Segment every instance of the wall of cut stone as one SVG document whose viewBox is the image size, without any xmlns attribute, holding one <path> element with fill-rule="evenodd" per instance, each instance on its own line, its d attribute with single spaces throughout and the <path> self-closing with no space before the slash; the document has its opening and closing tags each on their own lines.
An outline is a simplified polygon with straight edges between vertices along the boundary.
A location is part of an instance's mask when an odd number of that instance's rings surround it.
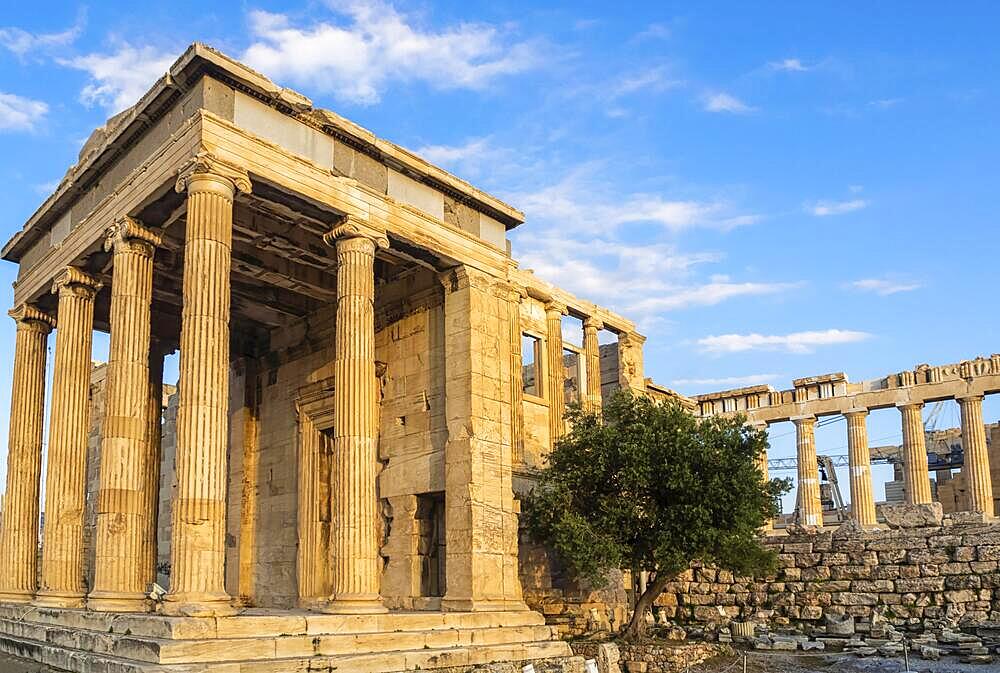
<svg viewBox="0 0 1000 673">
<path fill-rule="evenodd" d="M 671 583 L 657 601 L 657 610 L 680 623 L 697 623 L 712 627 L 738 619 L 778 625 L 815 623 L 846 616 L 855 617 L 860 632 L 877 616 L 895 625 L 916 629 L 1000 620 L 1000 524 L 976 522 L 975 516 L 957 514 L 940 517 L 940 508 L 937 515 L 903 521 L 905 525 L 924 523 L 929 525 L 863 532 L 849 525 L 844 530 L 770 537 L 766 545 L 778 552 L 778 574 L 766 578 L 734 577 L 731 572 L 706 568 L 693 568 Z"/>
</svg>

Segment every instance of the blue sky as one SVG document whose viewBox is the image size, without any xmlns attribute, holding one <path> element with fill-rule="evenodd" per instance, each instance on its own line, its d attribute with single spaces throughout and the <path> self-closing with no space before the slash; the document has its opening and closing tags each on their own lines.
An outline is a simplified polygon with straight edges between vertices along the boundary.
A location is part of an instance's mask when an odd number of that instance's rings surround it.
<svg viewBox="0 0 1000 673">
<path fill-rule="evenodd" d="M 935 3 L 627 3 L 287 2 L 208 3 L 179 0 L 138 9 L 132 2 L 15 4 L 0 9 L 0 163 L 0 233 L 6 241 L 59 181 L 92 129 L 143 93 L 192 40 L 208 42 L 381 135 L 418 152 L 524 210 L 529 220 L 512 237 L 516 257 L 544 277 L 634 318 L 647 335 L 646 374 L 689 394 L 762 382 L 786 388 L 792 378 L 839 370 L 860 381 L 925 363 L 945 363 L 997 351 L 995 206 L 998 176 L 996 8 L 993 3 L 963 3 L 960 10 Z M 899 442 L 898 412 L 872 415 L 872 444 Z M 9 321 L 0 331 L 0 380 L 9 382 L 14 330 Z M 819 432 L 820 452 L 845 453 L 842 422 Z M 775 456 L 795 452 L 784 429 L 773 429 Z M 0 286 L 9 306 L 15 268 L 1 265 Z M 7 383 L 0 387 L 0 408 L 10 408 Z M 955 424 L 957 407 L 942 414 L 942 425 Z M 1000 407 L 987 403 L 986 420 L 997 420 Z M 101 357 L 107 341 L 98 337 L 94 356 Z"/>
</svg>

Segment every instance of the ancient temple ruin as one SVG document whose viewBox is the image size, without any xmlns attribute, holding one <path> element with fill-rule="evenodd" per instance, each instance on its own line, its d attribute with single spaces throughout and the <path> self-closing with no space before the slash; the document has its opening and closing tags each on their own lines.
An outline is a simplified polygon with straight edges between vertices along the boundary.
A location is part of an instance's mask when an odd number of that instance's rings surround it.
<svg viewBox="0 0 1000 673">
<path fill-rule="evenodd" d="M 524 602 L 519 574 L 517 489 L 561 432 L 567 400 L 594 407 L 617 385 L 644 391 L 641 336 L 629 320 L 536 279 L 511 257 L 505 232 L 524 222 L 520 211 L 201 44 L 192 45 L 139 102 L 94 133 L 58 188 L 3 249 L 3 258 L 19 265 L 12 316 L 17 326 L 7 481 L 0 555 L 0 649 L 72 670 L 120 664 L 122 671 L 209 670 L 220 661 L 255 662 L 254 671 L 284 671 L 320 661 L 343 670 L 386 671 L 565 657 L 571 652 Z M 89 399 L 94 329 L 110 333 L 110 350 L 99 402 Z M 56 330 L 47 471 L 41 474 L 48 336 Z M 162 421 L 164 356 L 180 350 L 176 404 Z M 562 323 L 569 318 L 581 322 L 583 344 L 563 343 Z M 91 420 L 99 412 L 99 430 L 91 439 L 92 479 L 86 479 Z M 39 549 L 39 493 L 44 478 L 44 525 Z M 93 511 L 93 535 L 84 536 L 86 512 Z M 158 578 L 167 594 L 148 594 Z"/>
<path fill-rule="evenodd" d="M 794 379 L 792 389 L 777 391 L 768 384 L 701 395 L 695 398 L 700 415 L 743 413 L 750 423 L 762 429 L 773 423 L 793 421 L 796 432 L 799 519 L 804 525 L 822 527 L 824 522 L 820 499 L 815 432 L 816 419 L 841 415 L 846 418 L 850 481 L 851 517 L 864 528 L 876 526 L 876 513 L 871 474 L 871 457 L 867 429 L 867 418 L 870 411 L 887 408 L 899 409 L 903 440 L 902 451 L 903 494 L 906 504 L 919 505 L 932 503 L 927 444 L 922 412 L 925 404 L 947 400 L 957 400 L 961 414 L 960 437 L 964 455 L 961 477 L 966 488 L 966 509 L 993 518 L 1000 493 L 1000 479 L 995 480 L 991 471 L 1000 469 L 1000 465 L 991 465 L 983 416 L 984 396 L 1000 391 L 1000 354 L 935 367 L 924 363 L 911 370 L 891 374 L 876 380 L 852 383 L 843 372 Z"/>
</svg>

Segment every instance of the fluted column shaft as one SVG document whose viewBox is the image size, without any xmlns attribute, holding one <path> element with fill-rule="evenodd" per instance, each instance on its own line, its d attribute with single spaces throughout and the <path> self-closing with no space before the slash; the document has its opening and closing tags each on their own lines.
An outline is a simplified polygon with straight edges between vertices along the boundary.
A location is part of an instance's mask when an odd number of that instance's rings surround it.
<svg viewBox="0 0 1000 673">
<path fill-rule="evenodd" d="M 171 553 L 171 585 L 162 610 L 170 615 L 215 616 L 234 612 L 224 584 L 228 430 L 230 281 L 233 198 L 240 180 L 210 172 L 196 172 L 178 183 L 178 190 L 188 189 L 178 394 L 176 464 L 177 491 L 173 509 Z"/>
<path fill-rule="evenodd" d="M 86 497 L 86 458 L 89 429 L 89 408 L 94 300 L 100 283 L 74 267 L 68 267 L 56 279 L 53 290 L 58 293 L 58 321 L 46 481 L 42 558 L 41 585 L 35 604 L 54 607 L 82 607 L 84 603 L 83 522 Z"/>
<path fill-rule="evenodd" d="M 341 613 L 376 612 L 386 611 L 380 599 L 380 567 L 376 481 L 377 471 L 376 378 L 374 352 L 374 257 L 377 245 L 388 246 L 385 239 L 362 230 L 365 226 L 349 220 L 327 235 L 327 241 L 335 244 L 337 261 L 337 298 L 334 353 L 334 442 L 331 469 L 333 479 L 332 500 L 331 552 L 332 557 L 331 600 L 324 610 Z"/>
<path fill-rule="evenodd" d="M 511 345 L 511 362 L 510 373 L 512 402 L 511 409 L 511 430 L 512 434 L 511 443 L 513 464 L 521 464 L 524 459 L 523 376 L 522 330 L 520 308 L 522 299 L 527 295 L 523 288 L 516 288 L 511 291 L 510 316 L 509 322 Z"/>
<path fill-rule="evenodd" d="M 144 544 L 149 521 L 148 472 L 152 459 L 149 448 L 149 386 L 150 314 L 153 274 L 153 255 L 160 238 L 127 217 L 109 231 L 105 248 L 113 250 L 113 279 L 111 291 L 109 360 L 107 371 L 106 406 L 101 447 L 100 484 L 97 503 L 96 547 L 94 584 L 87 605 L 94 610 L 128 612 L 146 611 L 149 606 L 145 596 L 148 576 Z"/>
<path fill-rule="evenodd" d="M 983 396 L 979 395 L 957 397 L 960 406 L 961 416 L 962 442 L 964 453 L 963 473 L 966 477 L 967 490 L 969 495 L 970 511 L 981 512 L 990 517 L 994 516 L 993 490 L 982 410 Z"/>
<path fill-rule="evenodd" d="M 550 442 L 554 446 L 556 441 L 564 434 L 565 427 L 564 420 L 565 396 L 565 366 L 563 356 L 563 341 L 561 325 L 561 318 L 566 312 L 566 308 L 559 304 L 551 302 L 545 305 L 546 320 L 547 392 L 549 407 L 549 426 Z"/>
<path fill-rule="evenodd" d="M 812 416 L 793 418 L 796 428 L 798 487 L 798 492 L 797 496 L 800 515 L 800 521 L 803 525 L 823 527 L 823 515 L 820 497 L 818 467 L 814 431 L 816 419 Z"/>
<path fill-rule="evenodd" d="M 140 556 L 143 560 L 144 587 L 156 581 L 157 573 L 157 541 L 161 467 L 162 452 L 163 392 L 164 352 L 160 344 L 153 342 L 150 348 L 148 363 L 149 376 L 147 402 L 148 407 L 146 441 L 148 448 L 148 463 L 146 467 L 143 491 L 146 503 L 146 528 L 142 539 Z"/>
<path fill-rule="evenodd" d="M 867 432 L 867 420 L 868 412 L 865 408 L 845 412 L 848 430 L 848 441 L 851 499 L 851 516 L 862 527 L 872 527 L 877 524 L 870 465 L 870 451 Z"/>
<path fill-rule="evenodd" d="M 904 477 L 905 500 L 907 504 L 926 504 L 932 502 L 922 413 L 923 403 L 914 403 L 898 406 L 902 419 Z"/>
<path fill-rule="evenodd" d="M 583 346 L 585 362 L 586 388 L 586 398 L 587 409 L 592 412 L 599 412 L 602 407 L 601 374 L 600 349 L 599 348 L 598 331 L 603 328 L 603 323 L 598 319 L 588 316 L 583 322 Z"/>
<path fill-rule="evenodd" d="M 6 481 L 2 528 L 0 532 L 0 601 L 24 603 L 32 600 L 37 589 L 37 566 L 41 456 L 43 430 L 47 341 L 54 322 L 51 317 L 28 305 L 22 305 L 8 313 L 17 325 L 14 355 Z"/>
</svg>

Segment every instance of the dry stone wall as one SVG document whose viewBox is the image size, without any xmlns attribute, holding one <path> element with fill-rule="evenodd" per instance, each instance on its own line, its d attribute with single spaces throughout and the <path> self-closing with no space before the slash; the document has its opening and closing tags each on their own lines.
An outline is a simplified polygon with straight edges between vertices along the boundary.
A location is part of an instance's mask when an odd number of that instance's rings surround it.
<svg viewBox="0 0 1000 673">
<path fill-rule="evenodd" d="M 915 631 L 953 626 L 967 626 L 1000 620 L 1000 524 L 978 522 L 967 514 L 941 517 L 939 508 L 937 517 L 917 517 L 900 523 L 918 526 L 864 532 L 850 525 L 828 532 L 806 532 L 768 539 L 767 545 L 778 552 L 778 572 L 771 578 L 734 577 L 731 572 L 709 568 L 692 568 L 670 584 L 657 601 L 657 616 L 684 624 L 698 624 L 712 630 L 734 620 L 752 620 L 762 624 L 804 626 L 836 622 L 841 618 L 852 617 L 858 632 L 863 632 L 874 622 L 883 621 Z"/>
</svg>

